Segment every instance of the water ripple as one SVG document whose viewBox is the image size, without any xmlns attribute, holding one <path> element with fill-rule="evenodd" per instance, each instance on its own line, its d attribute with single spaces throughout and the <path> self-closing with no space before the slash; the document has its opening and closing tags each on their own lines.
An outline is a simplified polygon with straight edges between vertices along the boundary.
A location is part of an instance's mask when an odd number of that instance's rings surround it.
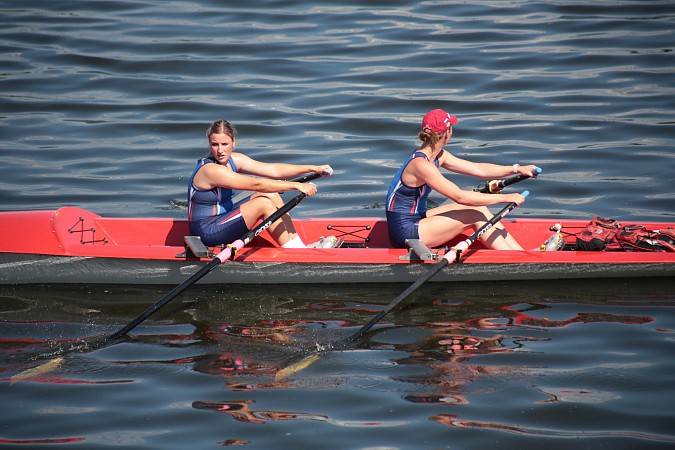
<svg viewBox="0 0 675 450">
<path fill-rule="evenodd" d="M 384 216 L 383 202 L 391 176 L 407 153 L 415 148 L 421 115 L 430 108 L 444 107 L 460 117 L 449 150 L 461 158 L 505 164 L 534 162 L 545 168 L 541 178 L 527 183 L 532 194 L 517 214 L 589 218 L 598 215 L 626 222 L 672 219 L 674 211 L 675 122 L 673 118 L 675 13 L 671 0 L 504 0 L 381 2 L 255 0 L 240 4 L 151 0 L 55 2 L 8 0 L 0 6 L 0 210 L 52 208 L 73 204 L 109 216 L 185 217 L 186 182 L 196 159 L 208 151 L 203 133 L 211 122 L 224 117 L 238 125 L 240 150 L 261 160 L 332 164 L 336 175 L 318 183 L 320 193 L 293 210 L 296 216 Z M 496 302 L 522 293 L 522 286 L 479 293 L 475 285 L 445 287 L 437 296 L 454 304 L 451 312 L 417 306 L 396 314 L 416 316 L 415 328 L 446 319 L 452 340 L 473 333 L 485 342 L 478 351 L 437 348 L 405 327 L 398 331 L 406 336 L 385 349 L 333 353 L 283 386 L 269 380 L 289 345 L 254 353 L 247 340 L 220 333 L 214 318 L 251 325 L 263 316 L 285 319 L 317 314 L 316 323 L 364 319 L 362 292 L 350 296 L 326 286 L 307 303 L 272 311 L 255 309 L 256 301 L 279 293 L 220 290 L 201 294 L 208 306 L 181 313 L 197 327 L 180 347 L 165 343 L 165 335 L 78 358 L 41 383 L 0 384 L 5 403 L 22 406 L 3 416 L 3 443 L 63 443 L 88 439 L 91 445 L 145 445 L 181 449 L 188 435 L 196 448 L 248 443 L 264 448 L 326 445 L 315 437 L 346 426 L 362 433 L 334 438 L 334 447 L 446 447 L 449 437 L 473 446 L 522 447 L 522 443 L 564 448 L 571 438 L 585 446 L 672 444 L 672 415 L 665 401 L 672 378 L 672 310 L 655 312 L 656 326 L 579 323 L 562 330 L 512 330 Z M 20 370 L 21 357 L 46 348 L 53 335 L 85 335 L 95 327 L 83 320 L 119 325 L 138 313 L 130 297 L 148 300 L 138 291 L 78 298 L 78 292 L 45 289 L 3 293 L 2 374 Z M 540 301 L 572 295 L 579 311 L 589 301 L 597 310 L 611 309 L 612 289 L 631 290 L 627 284 L 584 286 L 587 297 L 570 293 L 571 285 L 548 289 Z M 231 414 L 208 414 L 229 405 L 256 405 L 249 414 L 269 425 L 264 430 Z M 250 355 L 249 370 L 228 372 L 223 354 Z M 465 189 L 482 181 L 455 175 L 450 178 Z M 499 330 L 477 328 L 479 321 L 502 323 Z M 633 300 L 645 309 L 643 294 L 649 287 L 641 287 Z M 601 362 L 641 368 L 629 373 Z M 388 430 L 374 437 L 361 430 L 383 428 Z M 471 303 L 470 312 L 461 313 L 464 300 Z"/>
</svg>

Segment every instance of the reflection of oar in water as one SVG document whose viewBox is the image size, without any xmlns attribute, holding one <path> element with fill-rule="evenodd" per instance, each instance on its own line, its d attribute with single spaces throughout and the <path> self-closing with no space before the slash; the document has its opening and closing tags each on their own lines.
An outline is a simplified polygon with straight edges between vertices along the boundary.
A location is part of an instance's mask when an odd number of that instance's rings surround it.
<svg viewBox="0 0 675 450">
<path fill-rule="evenodd" d="M 56 357 L 43 364 L 24 371 L 10 378 L 10 384 L 24 380 L 34 378 L 38 376 L 52 371 L 60 366 L 64 359 L 63 357 Z"/>
<path fill-rule="evenodd" d="M 372 319 L 353 334 L 335 344 L 331 345 L 331 349 L 343 349 L 360 337 L 377 323 L 394 308 L 444 268 L 458 259 L 462 252 L 467 250 L 481 235 L 491 228 L 517 206 L 513 201 L 506 206 L 468 238 L 462 241 L 448 251 L 439 262 L 433 265 L 427 272 L 393 300 L 382 310 L 375 315 Z M 283 379 L 307 367 L 319 359 L 321 353 L 314 353 L 296 362 L 289 365 L 278 371 L 275 376 L 275 379 Z M 522 195 L 526 197 L 529 195 L 529 191 L 523 191 Z"/>
<path fill-rule="evenodd" d="M 243 247 L 287 213 L 305 198 L 306 194 L 300 193 L 285 204 L 268 218 L 264 220 L 240 239 L 229 244 L 208 263 L 182 283 L 177 286 L 158 301 L 149 307 L 135 319 L 111 335 L 98 340 L 83 342 L 78 346 L 59 351 L 56 356 L 66 352 L 85 351 L 92 351 L 113 344 L 149 317 L 222 263 L 234 258 L 237 251 Z M 63 362 L 63 357 L 58 357 L 38 366 L 11 377 L 11 382 L 14 382 L 34 377 L 57 368 Z M 320 173 L 312 173 L 295 178 L 289 181 L 301 182 L 308 181 L 320 177 Z"/>
</svg>

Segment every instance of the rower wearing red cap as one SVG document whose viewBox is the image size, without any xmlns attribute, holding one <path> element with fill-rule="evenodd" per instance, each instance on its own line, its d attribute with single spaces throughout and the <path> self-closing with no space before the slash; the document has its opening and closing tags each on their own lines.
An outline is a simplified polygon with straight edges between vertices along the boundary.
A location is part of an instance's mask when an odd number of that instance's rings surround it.
<svg viewBox="0 0 675 450">
<path fill-rule="evenodd" d="M 522 166 L 518 164 L 506 166 L 487 163 L 477 163 L 455 157 L 443 148 L 449 143 L 454 127 L 458 122 L 457 117 L 440 109 L 433 109 L 424 116 L 418 137 L 423 144 L 412 153 L 394 176 L 387 195 L 386 212 L 391 243 L 396 247 L 405 247 L 405 239 L 419 239 L 429 247 L 438 247 L 467 229 L 477 230 L 493 217 L 486 206 L 514 202 L 520 206 L 526 199 L 520 194 L 486 194 L 462 189 L 442 175 L 440 167 L 452 172 L 484 179 L 500 178 L 517 173 L 531 177 L 535 175 L 536 165 Z M 479 238 L 488 248 L 507 250 L 523 250 L 520 244 L 498 223 Z M 427 198 L 432 189 L 454 202 L 427 210 Z"/>
</svg>

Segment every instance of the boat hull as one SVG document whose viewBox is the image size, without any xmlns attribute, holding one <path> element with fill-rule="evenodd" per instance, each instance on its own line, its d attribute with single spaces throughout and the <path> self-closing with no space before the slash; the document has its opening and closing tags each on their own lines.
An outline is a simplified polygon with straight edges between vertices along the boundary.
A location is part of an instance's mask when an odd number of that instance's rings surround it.
<svg viewBox="0 0 675 450">
<path fill-rule="evenodd" d="M 189 233 L 186 221 L 171 219 L 105 218 L 80 208 L 67 207 L 52 211 L 0 212 L 0 284 L 114 284 L 173 285 L 181 283 L 211 260 L 212 256 L 200 258 L 187 256 L 183 237 Z M 267 234 L 263 233 L 237 254 L 233 261 L 226 261 L 200 280 L 199 284 L 277 284 L 410 283 L 422 276 L 438 259 L 422 259 L 407 249 L 396 249 L 389 247 L 385 221 L 377 218 L 332 218 L 295 221 L 299 232 L 308 243 L 330 233 L 345 239 L 345 247 L 336 249 L 284 249 L 276 247 Z M 536 249 L 552 232 L 548 229 L 554 222 L 549 219 L 506 219 L 501 221 L 523 246 L 532 251 L 497 251 L 485 249 L 478 242 L 462 255 L 459 261 L 450 265 L 432 278 L 432 282 L 658 277 L 675 277 L 675 253 L 562 251 L 543 252 Z M 581 230 L 588 221 L 568 220 L 562 225 L 572 233 Z M 650 227 L 665 227 L 671 224 L 649 223 Z"/>
<path fill-rule="evenodd" d="M 70 257 L 42 255 L 16 255 L 0 254 L 0 284 L 107 284 L 178 285 L 202 267 L 204 263 L 173 261 L 159 261 L 118 258 Z M 412 283 L 431 267 L 427 264 L 358 264 L 271 262 L 228 262 L 216 268 L 200 280 L 198 284 L 329 284 L 352 283 Z M 512 263 L 466 264 L 460 263 L 449 266 L 432 278 L 429 282 L 497 281 L 648 277 L 675 277 L 675 266 L 672 262 L 656 263 L 568 263 L 552 264 Z"/>
</svg>

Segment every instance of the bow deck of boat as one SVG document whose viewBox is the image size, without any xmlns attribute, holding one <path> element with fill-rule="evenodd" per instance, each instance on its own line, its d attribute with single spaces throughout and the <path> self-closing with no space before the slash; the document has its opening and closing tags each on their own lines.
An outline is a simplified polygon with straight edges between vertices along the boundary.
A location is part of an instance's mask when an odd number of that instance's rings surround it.
<svg viewBox="0 0 675 450">
<path fill-rule="evenodd" d="M 213 257 L 196 258 L 186 254 L 185 237 L 189 234 L 186 220 L 155 218 L 106 218 L 80 208 L 66 207 L 53 211 L 0 212 L 0 284 L 40 283 L 93 283 L 170 284 L 179 283 Z M 378 218 L 330 218 L 324 219 L 294 220 L 304 242 L 313 242 L 322 236 L 335 235 L 344 239 L 344 247 L 336 249 L 280 249 L 264 233 L 239 252 L 233 261 L 222 265 L 201 282 L 208 283 L 349 283 L 414 281 L 434 260 L 423 260 L 406 249 L 389 248 L 386 222 Z M 450 266 L 431 281 L 544 279 L 608 277 L 675 276 L 675 253 L 628 252 L 526 251 L 493 251 L 484 249 L 478 242 L 461 257 L 460 263 Z M 550 219 L 524 219 L 506 218 L 502 222 L 526 249 L 536 249 L 553 233 L 548 229 L 555 222 Z M 563 229 L 573 233 L 582 230 L 588 220 L 562 220 Z M 642 223 L 651 228 L 673 227 L 668 223 Z"/>
</svg>

